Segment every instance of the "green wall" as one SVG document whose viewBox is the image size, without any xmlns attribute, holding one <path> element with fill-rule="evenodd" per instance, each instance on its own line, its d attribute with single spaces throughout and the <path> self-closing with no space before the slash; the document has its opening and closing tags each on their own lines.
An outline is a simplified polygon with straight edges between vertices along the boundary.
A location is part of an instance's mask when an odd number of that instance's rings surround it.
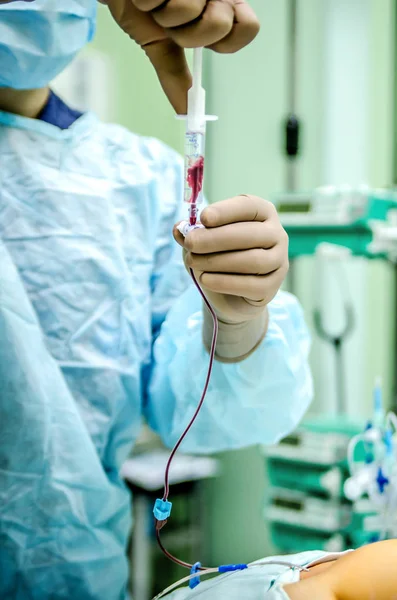
<svg viewBox="0 0 397 600">
<path fill-rule="evenodd" d="M 176 120 L 174 112 L 162 91 L 153 68 L 142 50 L 124 34 L 120 30 L 113 20 L 107 8 L 101 5 L 98 8 L 98 22 L 96 35 L 91 47 L 107 54 L 111 62 L 112 74 L 110 81 L 110 109 L 109 120 L 120 123 L 135 132 L 143 135 L 157 137 L 179 151 L 183 150 L 183 135 L 184 127 L 183 123 Z"/>
<path fill-rule="evenodd" d="M 233 56 L 218 56 L 211 53 L 207 57 L 206 84 L 210 110 L 219 116 L 219 123 L 208 125 L 208 154 L 211 158 L 207 168 L 210 198 L 216 200 L 244 191 L 265 197 L 285 189 L 286 179 L 286 166 L 283 154 L 283 125 L 289 109 L 287 102 L 288 20 L 289 1 L 252 0 L 251 4 L 261 19 L 262 26 L 260 34 L 250 46 Z M 320 174 L 321 158 L 318 148 L 322 133 L 320 104 L 322 91 L 319 82 L 322 61 L 321 44 L 321 29 L 318 25 L 321 14 L 321 4 L 316 0 L 306 0 L 299 3 L 298 24 L 300 31 L 298 46 L 299 80 L 297 100 L 297 110 L 304 124 L 302 134 L 302 156 L 298 162 L 299 175 L 298 186 L 302 189 L 321 183 Z"/>
</svg>

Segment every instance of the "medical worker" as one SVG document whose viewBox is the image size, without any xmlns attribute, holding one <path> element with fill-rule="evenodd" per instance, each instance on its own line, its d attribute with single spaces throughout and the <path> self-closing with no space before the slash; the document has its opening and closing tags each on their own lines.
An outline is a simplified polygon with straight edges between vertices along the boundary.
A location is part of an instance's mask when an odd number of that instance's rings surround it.
<svg viewBox="0 0 397 600">
<path fill-rule="evenodd" d="M 0 5 L 0 557 L 0 597 L 6 599 L 123 600 L 127 578 L 126 544 L 131 525 L 129 496 L 118 472 L 138 435 L 144 416 L 167 445 L 173 445 L 197 406 L 207 370 L 211 323 L 181 258 L 184 245 L 186 266 L 193 266 L 220 319 L 220 335 L 213 375 L 205 405 L 185 444 L 185 451 L 207 453 L 259 443 L 273 443 L 294 428 L 310 403 L 312 389 L 307 360 L 309 342 L 300 307 L 294 297 L 278 291 L 287 269 L 287 239 L 272 205 L 259 198 L 241 195 L 206 208 L 201 217 L 206 229 L 194 231 L 184 241 L 177 233 L 172 237 L 173 225 L 186 215 L 182 200 L 183 174 L 181 157 L 157 140 L 139 137 L 116 125 L 104 125 L 92 114 L 78 114 L 49 91 L 48 84 L 92 37 L 95 29 L 95 3 L 91 0 L 38 0 Z M 179 0 L 181 12 L 192 0 Z"/>
</svg>

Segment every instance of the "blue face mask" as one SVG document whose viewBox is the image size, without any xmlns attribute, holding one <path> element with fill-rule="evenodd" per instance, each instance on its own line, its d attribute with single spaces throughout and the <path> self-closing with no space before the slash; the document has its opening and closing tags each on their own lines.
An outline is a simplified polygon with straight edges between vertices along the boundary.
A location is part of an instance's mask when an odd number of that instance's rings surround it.
<svg viewBox="0 0 397 600">
<path fill-rule="evenodd" d="M 0 5 L 0 87 L 8 87 L 16 89 L 32 89 L 44 87 L 60 73 L 68 65 L 83 46 L 92 39 L 95 30 L 96 0 L 36 0 L 32 2 L 18 1 Z"/>
</svg>

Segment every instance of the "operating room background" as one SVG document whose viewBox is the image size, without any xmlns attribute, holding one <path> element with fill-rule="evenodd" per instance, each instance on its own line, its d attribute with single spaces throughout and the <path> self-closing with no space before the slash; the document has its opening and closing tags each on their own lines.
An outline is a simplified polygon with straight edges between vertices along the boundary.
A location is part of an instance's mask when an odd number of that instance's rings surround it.
<svg viewBox="0 0 397 600">
<path fill-rule="evenodd" d="M 297 166 L 298 189 L 310 189 L 323 184 L 368 184 L 375 187 L 392 184 L 394 177 L 393 147 L 394 143 L 395 27 L 396 9 L 394 0 L 299 0 L 298 4 L 297 37 L 297 112 L 303 126 L 301 151 Z M 287 163 L 283 150 L 283 124 L 289 111 L 288 99 L 289 0 L 250 0 L 262 22 L 261 34 L 251 46 L 235 56 L 206 55 L 205 78 L 210 112 L 219 115 L 219 122 L 209 125 L 207 153 L 206 194 L 211 202 L 242 192 L 270 197 L 287 186 Z M 117 122 L 141 134 L 158 137 L 183 153 L 183 125 L 177 121 L 143 52 L 118 31 L 104 7 L 99 7 L 96 41 L 56 84 L 66 98 L 98 112 L 104 120 Z M 346 346 L 348 415 L 363 418 L 369 413 L 372 386 L 376 376 L 381 374 L 388 404 L 392 404 L 394 371 L 397 360 L 394 349 L 395 295 L 394 268 L 386 262 L 351 257 L 345 266 L 356 317 L 356 328 Z M 265 555 L 271 550 L 261 512 L 266 484 L 263 456 L 258 448 L 222 455 L 222 476 L 207 485 L 207 498 L 210 515 L 207 539 L 210 560 L 217 564 L 232 561 L 247 561 Z M 341 291 L 332 279 L 316 292 L 313 258 L 300 258 L 294 266 L 294 289 L 302 303 L 313 334 L 312 366 L 315 382 L 315 399 L 311 412 L 335 413 L 335 375 L 332 350 L 316 336 L 312 323 L 313 297 L 320 292 L 322 311 L 332 327 L 343 321 L 337 296 Z"/>
</svg>

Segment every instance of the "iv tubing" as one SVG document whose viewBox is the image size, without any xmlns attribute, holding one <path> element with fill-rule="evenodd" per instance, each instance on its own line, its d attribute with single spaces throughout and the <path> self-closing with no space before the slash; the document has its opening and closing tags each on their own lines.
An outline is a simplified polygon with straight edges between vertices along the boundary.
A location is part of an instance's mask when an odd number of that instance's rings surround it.
<svg viewBox="0 0 397 600">
<path fill-rule="evenodd" d="M 165 473 L 165 478 L 163 500 L 167 500 L 169 493 L 169 472 L 172 460 L 184 439 L 191 428 L 198 415 L 206 396 L 213 367 L 219 326 L 217 316 L 211 305 L 198 282 L 192 269 L 189 270 L 194 283 L 203 299 L 203 300 L 211 315 L 213 320 L 213 332 L 208 369 L 205 383 L 200 401 L 194 414 L 186 428 L 175 445 L 168 460 Z"/>
<path fill-rule="evenodd" d="M 260 567 L 268 565 L 278 565 L 283 566 L 290 569 L 296 569 L 300 571 L 308 571 L 308 568 L 285 561 L 264 560 L 257 562 L 248 564 L 247 567 L 252 568 Z M 190 574 L 171 585 L 156 596 L 152 600 L 158 600 L 184 583 L 188 582 L 193 578 L 197 577 L 197 574 Z M 217 568 L 209 568 L 199 572 L 200 577 L 212 574 L 219 573 L 219 567 Z"/>
<path fill-rule="evenodd" d="M 196 419 L 201 409 L 205 399 L 208 388 L 213 367 L 219 326 L 217 316 L 215 312 L 200 286 L 192 269 L 189 269 L 192 279 L 213 319 L 213 333 L 208 367 L 206 379 L 200 401 L 189 423 L 175 445 L 168 460 L 165 472 L 163 501 L 168 500 L 169 490 L 169 472 L 172 461 L 178 449 L 188 433 Z M 175 563 L 186 568 L 190 568 L 193 566 L 173 556 L 163 545 L 160 538 L 161 522 L 156 522 L 156 537 L 159 547 L 166 556 Z M 206 567 L 201 567 L 200 571 L 206 570 Z"/>
</svg>

